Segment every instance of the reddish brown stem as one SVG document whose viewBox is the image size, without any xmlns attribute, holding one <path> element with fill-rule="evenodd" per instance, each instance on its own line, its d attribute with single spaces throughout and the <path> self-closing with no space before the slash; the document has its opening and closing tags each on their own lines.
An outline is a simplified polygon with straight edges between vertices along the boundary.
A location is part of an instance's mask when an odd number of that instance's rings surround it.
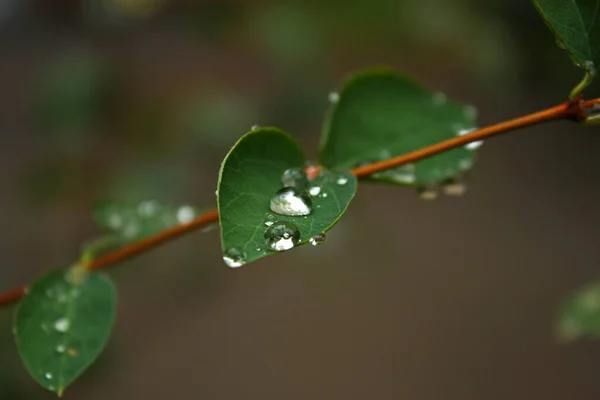
<svg viewBox="0 0 600 400">
<path fill-rule="evenodd" d="M 586 111 L 600 104 L 600 98 L 587 101 L 576 100 L 563 103 L 554 107 L 477 130 L 462 136 L 457 137 L 393 158 L 353 169 L 352 172 L 359 178 L 417 161 L 472 142 L 488 139 L 499 134 L 558 119 L 580 120 L 585 119 Z M 218 221 L 218 211 L 214 209 L 198 217 L 189 223 L 173 227 L 94 259 L 88 264 L 88 268 L 92 270 L 101 269 L 158 246 L 184 234 Z M 22 287 L 0 294 L 0 307 L 16 302 L 26 294 L 26 288 Z M 318 168 L 312 168 L 310 175 L 318 174 Z"/>
</svg>

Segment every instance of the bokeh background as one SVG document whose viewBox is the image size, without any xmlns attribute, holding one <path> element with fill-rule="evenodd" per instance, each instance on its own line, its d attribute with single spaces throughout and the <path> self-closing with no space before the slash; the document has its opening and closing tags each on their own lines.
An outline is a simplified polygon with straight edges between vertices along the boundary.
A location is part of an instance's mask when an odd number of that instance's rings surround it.
<svg viewBox="0 0 600 400">
<path fill-rule="evenodd" d="M 582 340 L 567 344 L 557 342 L 554 324 L 558 306 L 579 286 L 599 277 L 600 136 L 597 129 L 560 121 L 507 135 L 483 144 L 465 196 L 424 202 L 411 190 L 364 183 L 344 219 L 330 232 L 324 247 L 306 246 L 232 271 L 221 262 L 218 231 L 193 233 L 110 270 L 120 290 L 117 324 L 106 351 L 92 368 L 65 393 L 66 399 L 463 399 L 599 399 L 600 342 Z M 254 124 L 277 126 L 294 134 L 313 158 L 329 94 L 355 69 L 384 63 L 398 68 L 428 87 L 464 103 L 478 105 L 482 126 L 559 103 L 582 75 L 560 51 L 530 2 L 517 0 L 314 1 L 4 0 L 0 1 L 0 250 L 0 291 L 29 282 L 48 269 L 67 266 L 78 257 L 80 243 L 99 234 L 88 214 L 97 200 L 159 200 L 166 203 L 213 207 L 218 165 L 232 144 Z M 38 388 L 21 365 L 11 335 L 12 308 L 0 309 L 0 400 L 51 399 L 55 395 Z"/>
</svg>

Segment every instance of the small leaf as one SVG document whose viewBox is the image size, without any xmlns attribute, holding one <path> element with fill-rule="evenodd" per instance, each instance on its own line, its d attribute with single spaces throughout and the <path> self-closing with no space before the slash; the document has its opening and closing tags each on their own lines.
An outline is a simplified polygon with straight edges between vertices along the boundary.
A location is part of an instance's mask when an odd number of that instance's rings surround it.
<svg viewBox="0 0 600 400">
<path fill-rule="evenodd" d="M 600 0 L 533 0 L 534 5 L 554 35 L 559 46 L 567 51 L 576 65 L 591 73 L 594 68 L 594 64 L 600 63 Z"/>
<path fill-rule="evenodd" d="M 332 104 L 324 129 L 319 157 L 320 163 L 326 167 L 348 169 L 405 154 L 468 132 L 475 128 L 476 110 L 470 106 L 462 106 L 450 101 L 441 93 L 430 93 L 409 79 L 398 75 L 393 70 L 381 68 L 360 73 L 348 80 L 341 92 L 329 96 Z M 404 185 L 422 186 L 436 184 L 452 179 L 457 179 L 472 167 L 474 160 L 474 149 L 482 143 L 473 143 L 409 165 L 370 176 L 372 180 Z"/>
<path fill-rule="evenodd" d="M 282 174 L 289 169 L 304 167 L 306 161 L 303 153 L 289 135 L 275 128 L 259 128 L 243 136 L 227 155 L 221 167 L 218 185 L 218 203 L 221 228 L 221 237 L 224 259 L 229 266 L 238 266 L 274 253 L 265 237 L 268 229 L 278 223 L 292 223 L 299 231 L 299 241 L 290 247 L 308 243 L 312 237 L 330 229 L 344 213 L 355 193 L 357 184 L 356 177 L 349 172 L 335 172 L 325 171 L 312 181 L 306 189 L 313 195 L 308 195 L 312 205 L 312 211 L 309 215 L 290 216 L 273 213 L 270 207 L 271 200 L 276 192 L 282 188 Z M 290 233 L 294 229 L 292 225 L 287 224 Z"/>
<path fill-rule="evenodd" d="M 179 224 L 187 223 L 191 221 L 200 214 L 198 210 L 192 206 L 186 205 L 175 207 L 166 206 L 154 200 L 148 200 L 137 204 L 112 202 L 100 204 L 93 209 L 92 216 L 95 222 L 108 231 L 117 233 L 123 241 L 133 240 L 148 236 L 160 231 Z"/>
<path fill-rule="evenodd" d="M 559 335 L 562 339 L 571 340 L 584 336 L 600 338 L 600 283 L 593 283 L 582 288 L 570 299 L 566 303 L 561 311 L 558 323 Z"/>
<path fill-rule="evenodd" d="M 94 273 L 80 277 L 70 271 L 54 271 L 42 278 L 31 286 L 28 293 L 18 306 L 15 317 L 13 330 L 21 358 L 29 374 L 43 387 L 59 394 L 96 360 L 107 342 L 115 318 L 116 292 L 112 282 L 102 274 Z"/>
</svg>

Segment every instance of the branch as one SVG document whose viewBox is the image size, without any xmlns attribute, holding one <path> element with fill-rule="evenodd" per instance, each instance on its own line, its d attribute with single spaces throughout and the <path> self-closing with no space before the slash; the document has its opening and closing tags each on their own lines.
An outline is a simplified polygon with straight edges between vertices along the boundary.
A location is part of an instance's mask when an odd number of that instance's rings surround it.
<svg viewBox="0 0 600 400">
<path fill-rule="evenodd" d="M 585 121 L 588 115 L 586 111 L 600 106 L 600 98 L 587 101 L 583 101 L 580 97 L 548 109 L 476 130 L 468 134 L 450 139 L 397 157 L 356 168 L 351 171 L 359 178 L 424 159 L 469 143 L 490 138 L 497 135 L 554 120 L 564 119 L 580 122 Z M 139 254 L 172 240 L 184 234 L 218 221 L 218 213 L 216 209 L 203 214 L 187 224 L 178 225 L 94 259 L 89 262 L 86 267 L 91 270 L 102 269 Z M 0 294 L 0 307 L 15 303 L 26 294 L 27 289 L 25 286 Z M 313 168 L 308 172 L 308 176 L 317 176 L 319 168 Z"/>
</svg>

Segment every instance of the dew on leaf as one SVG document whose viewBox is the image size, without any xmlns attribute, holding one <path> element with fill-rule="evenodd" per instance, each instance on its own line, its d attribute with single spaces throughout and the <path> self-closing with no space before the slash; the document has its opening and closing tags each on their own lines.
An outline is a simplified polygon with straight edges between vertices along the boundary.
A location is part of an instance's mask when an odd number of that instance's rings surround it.
<svg viewBox="0 0 600 400">
<path fill-rule="evenodd" d="M 323 192 L 321 195 L 322 199 L 323 198 L 329 197 L 328 196 L 327 192 Z"/>
<path fill-rule="evenodd" d="M 483 141 L 474 141 L 476 142 L 472 142 L 465 145 L 465 148 L 469 150 L 475 150 L 480 147 L 483 143 Z M 478 128 L 472 128 L 468 129 L 461 129 L 457 131 L 457 136 L 462 136 L 467 134 L 476 130 Z"/>
<path fill-rule="evenodd" d="M 330 103 L 336 103 L 339 101 L 340 97 L 339 93 L 338 93 L 334 91 L 332 92 L 330 92 L 328 96 L 328 99 Z"/>
<path fill-rule="evenodd" d="M 56 348 L 56 352 L 60 353 L 64 353 L 66 349 L 64 345 L 62 344 L 58 344 Z"/>
<path fill-rule="evenodd" d="M 157 202 L 153 200 L 148 200 L 150 201 L 145 201 L 141 202 L 138 206 L 138 214 L 143 217 L 150 217 L 154 215 L 158 210 L 158 204 Z"/>
<path fill-rule="evenodd" d="M 471 105 L 468 105 L 463 107 L 463 116 L 468 120 L 473 121 L 477 119 L 477 108 Z"/>
<path fill-rule="evenodd" d="M 424 200 L 435 200 L 438 196 L 438 191 L 436 188 L 432 187 L 422 187 L 418 189 L 419 196 Z"/>
<path fill-rule="evenodd" d="M 275 251 L 285 251 L 291 249 L 299 243 L 300 239 L 300 232 L 296 225 L 287 221 L 278 221 L 267 229 L 264 234 L 265 241 L 268 248 Z"/>
<path fill-rule="evenodd" d="M 299 168 L 292 168 L 284 171 L 282 175 L 281 180 L 283 187 L 291 187 L 299 189 L 305 189 L 308 185 L 308 179 L 303 169 Z"/>
<path fill-rule="evenodd" d="M 451 182 L 447 182 L 442 185 L 442 191 L 443 191 L 445 195 L 452 196 L 460 196 L 464 195 L 467 189 L 467 187 L 465 183 L 460 181 L 449 181 Z"/>
<path fill-rule="evenodd" d="M 289 216 L 300 216 L 309 215 L 312 210 L 312 201 L 310 196 L 306 191 L 290 187 L 279 189 L 270 200 L 270 207 L 271 211 L 277 214 Z"/>
<path fill-rule="evenodd" d="M 246 258 L 243 252 L 237 248 L 233 247 L 225 251 L 223 256 L 223 260 L 227 266 L 231 268 L 235 268 L 240 267 L 246 263 Z"/>
<path fill-rule="evenodd" d="M 310 238 L 310 244 L 314 246 L 319 246 L 325 243 L 326 237 L 325 233 L 320 233 Z"/>
<path fill-rule="evenodd" d="M 311 196 L 315 196 L 319 195 L 321 191 L 321 187 L 319 186 L 311 186 L 309 190 L 309 192 Z"/>
<path fill-rule="evenodd" d="M 440 106 L 446 103 L 448 99 L 446 94 L 441 92 L 437 92 L 433 94 L 432 99 L 432 100 L 434 104 Z"/>
<path fill-rule="evenodd" d="M 59 319 L 54 323 L 54 329 L 58 332 L 63 333 L 67 331 L 68 331 L 70 324 L 69 320 L 64 317 Z"/>
<path fill-rule="evenodd" d="M 251 127 L 251 131 L 257 130 L 261 128 L 260 127 L 259 125 L 252 125 Z"/>
<path fill-rule="evenodd" d="M 51 380 L 52 380 L 53 376 L 52 373 L 48 372 L 46 373 L 44 374 L 46 375 L 44 375 L 46 379 Z"/>
<path fill-rule="evenodd" d="M 340 176 L 336 181 L 337 184 L 341 186 L 346 185 L 348 182 L 348 178 L 344 176 Z"/>
<path fill-rule="evenodd" d="M 118 229 L 122 226 L 123 222 L 121 215 L 120 215 L 116 213 L 111 213 L 108 218 L 108 225 L 113 229 Z"/>
<path fill-rule="evenodd" d="M 195 212 L 194 208 L 188 205 L 184 205 L 184 206 L 179 207 L 176 214 L 176 217 L 179 223 L 183 224 L 191 222 L 194 218 L 195 216 Z"/>
</svg>

